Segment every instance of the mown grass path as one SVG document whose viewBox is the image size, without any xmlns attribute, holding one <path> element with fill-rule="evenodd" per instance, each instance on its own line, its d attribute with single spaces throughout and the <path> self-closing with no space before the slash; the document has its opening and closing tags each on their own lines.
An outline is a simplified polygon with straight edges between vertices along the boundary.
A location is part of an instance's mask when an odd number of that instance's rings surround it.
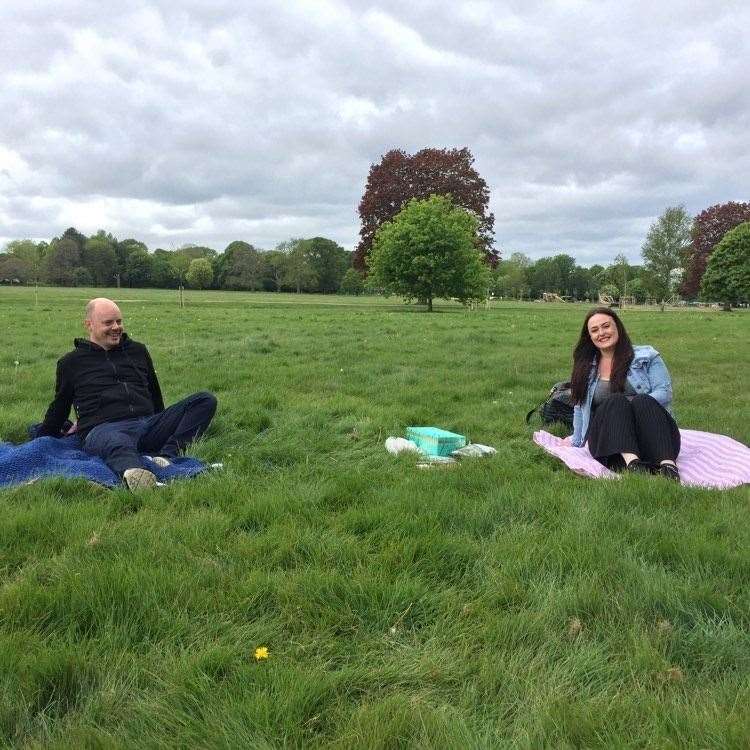
<svg viewBox="0 0 750 750">
<path fill-rule="evenodd" d="M 0 740 L 9 747 L 370 747 L 747 747 L 750 743 L 750 493 L 747 487 L 725 492 L 681 488 L 662 480 L 631 476 L 617 483 L 579 479 L 534 446 L 523 416 L 554 381 L 565 377 L 586 306 L 506 305 L 471 312 L 449 305 L 431 316 L 387 300 L 228 293 L 189 293 L 182 311 L 171 291 L 109 290 L 121 304 L 130 335 L 149 344 L 168 403 L 205 387 L 219 397 L 219 415 L 195 455 L 225 462 L 227 470 L 152 492 L 100 491 L 78 482 L 49 481 L 0 493 Z M 624 318 L 635 342 L 652 344 L 662 352 L 674 378 L 677 417 L 683 426 L 722 432 L 749 444 L 750 315 L 741 312 L 625 310 Z M 0 437 L 18 441 L 51 400 L 55 361 L 81 332 L 82 308 L 90 290 L 39 290 L 0 288 Z M 412 459 L 387 456 L 382 442 L 411 424 L 437 424 L 498 448 L 497 456 L 449 470 L 419 471 Z M 258 646 L 268 647 L 268 659 L 255 661 Z"/>
</svg>

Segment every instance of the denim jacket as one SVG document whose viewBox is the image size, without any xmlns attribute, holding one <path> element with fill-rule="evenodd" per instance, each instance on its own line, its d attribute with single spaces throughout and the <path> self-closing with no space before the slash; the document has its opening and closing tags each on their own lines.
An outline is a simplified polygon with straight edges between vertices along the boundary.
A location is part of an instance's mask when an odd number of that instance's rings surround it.
<svg viewBox="0 0 750 750">
<path fill-rule="evenodd" d="M 634 356 L 627 374 L 627 380 L 636 394 L 650 395 L 671 414 L 672 389 L 670 376 L 665 364 L 657 350 L 650 346 L 634 346 Z M 592 401 L 599 377 L 596 362 L 593 362 L 589 379 L 589 384 L 584 401 L 579 405 L 574 406 L 572 445 L 578 447 L 584 446 L 590 420 Z"/>
</svg>

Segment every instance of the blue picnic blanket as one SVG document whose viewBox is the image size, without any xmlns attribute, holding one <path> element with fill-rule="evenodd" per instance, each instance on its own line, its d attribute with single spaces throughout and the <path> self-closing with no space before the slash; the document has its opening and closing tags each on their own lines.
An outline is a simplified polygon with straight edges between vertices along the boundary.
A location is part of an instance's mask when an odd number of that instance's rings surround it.
<svg viewBox="0 0 750 750">
<path fill-rule="evenodd" d="M 36 478 L 58 476 L 72 478 L 84 478 L 108 487 L 120 486 L 120 478 L 99 458 L 86 453 L 82 449 L 82 444 L 79 436 L 73 435 L 65 438 L 40 437 L 19 445 L 0 442 L 0 487 L 21 484 Z M 197 459 L 186 457 L 180 457 L 167 467 L 163 468 L 144 458 L 142 463 L 154 473 L 160 482 L 169 482 L 176 479 L 192 477 L 206 469 L 205 465 Z"/>
</svg>

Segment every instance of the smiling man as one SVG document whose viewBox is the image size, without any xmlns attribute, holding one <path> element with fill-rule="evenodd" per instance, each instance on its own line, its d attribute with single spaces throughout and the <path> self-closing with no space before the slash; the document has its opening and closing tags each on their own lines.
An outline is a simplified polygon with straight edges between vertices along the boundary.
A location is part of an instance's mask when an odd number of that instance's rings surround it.
<svg viewBox="0 0 750 750">
<path fill-rule="evenodd" d="M 97 297 L 87 304 L 84 324 L 89 334 L 88 339 L 75 338 L 75 349 L 58 360 L 55 396 L 38 431 L 38 436 L 59 436 L 72 404 L 77 416 L 77 429 L 85 451 L 101 457 L 131 489 L 152 486 L 156 483 L 156 476 L 144 466 L 140 454 L 149 453 L 156 465 L 167 466 L 187 444 L 204 433 L 216 411 L 216 398 L 209 392 L 197 393 L 165 409 L 160 387 L 149 352 L 145 346 L 130 339 L 124 331 L 121 312 L 113 300 Z"/>
</svg>

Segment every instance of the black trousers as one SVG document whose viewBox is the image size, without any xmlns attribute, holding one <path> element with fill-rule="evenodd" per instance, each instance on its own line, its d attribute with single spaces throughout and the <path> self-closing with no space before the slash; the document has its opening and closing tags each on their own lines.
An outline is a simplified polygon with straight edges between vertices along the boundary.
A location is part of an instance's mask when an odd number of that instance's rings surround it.
<svg viewBox="0 0 750 750">
<path fill-rule="evenodd" d="M 664 460 L 676 460 L 680 450 L 680 432 L 674 419 L 652 396 L 639 394 L 629 398 L 619 392 L 609 396 L 597 407 L 592 416 L 587 438 L 590 453 L 600 462 L 614 470 L 624 468 L 622 453 L 633 453 L 646 463 L 657 464 Z"/>
<path fill-rule="evenodd" d="M 174 458 L 190 443 L 205 432 L 216 411 L 217 401 L 213 394 L 200 391 L 150 417 L 130 419 L 100 424 L 90 431 L 84 440 L 84 450 L 103 459 L 114 472 L 120 475 L 128 468 L 144 467 L 139 454 L 143 453 Z"/>
</svg>

